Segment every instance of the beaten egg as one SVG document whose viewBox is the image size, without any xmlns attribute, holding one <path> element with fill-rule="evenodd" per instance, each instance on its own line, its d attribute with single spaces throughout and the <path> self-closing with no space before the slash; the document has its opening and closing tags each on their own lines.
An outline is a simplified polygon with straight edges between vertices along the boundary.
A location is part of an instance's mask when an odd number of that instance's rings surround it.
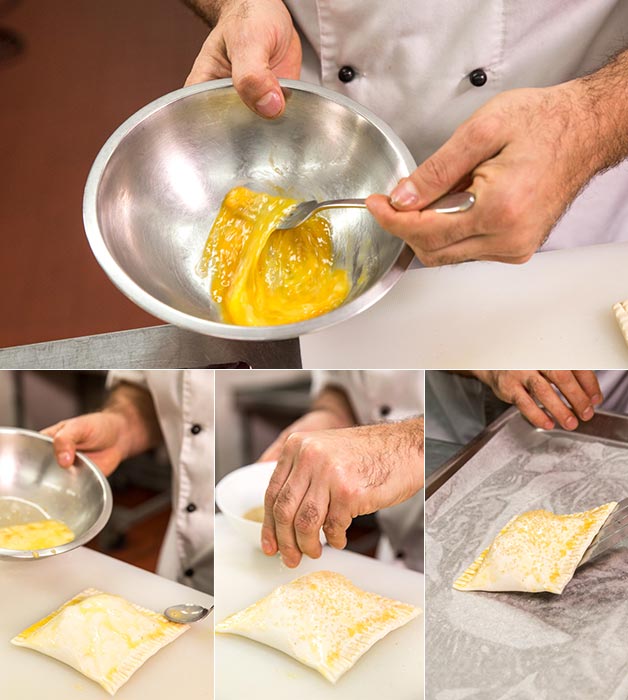
<svg viewBox="0 0 628 700">
<path fill-rule="evenodd" d="M 65 544 L 74 540 L 75 536 L 72 530 L 62 522 L 55 520 L 43 520 L 0 528 L 0 548 L 12 550 L 32 550 L 47 549 Z"/>
<path fill-rule="evenodd" d="M 294 229 L 277 231 L 275 227 L 296 203 L 293 199 L 254 192 L 243 187 L 236 187 L 226 195 L 208 238 L 199 268 L 200 275 L 211 273 L 211 297 L 220 307 L 224 321 L 234 324 L 254 326 L 286 324 L 305 320 L 325 313 L 339 306 L 346 298 L 350 290 L 350 279 L 346 270 L 334 268 L 331 225 L 322 217 L 316 214 Z"/>
</svg>

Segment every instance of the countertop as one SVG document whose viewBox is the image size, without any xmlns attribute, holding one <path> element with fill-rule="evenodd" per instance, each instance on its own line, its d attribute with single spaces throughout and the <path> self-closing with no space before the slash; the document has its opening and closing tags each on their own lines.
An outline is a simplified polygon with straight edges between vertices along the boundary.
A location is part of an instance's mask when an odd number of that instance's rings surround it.
<svg viewBox="0 0 628 700">
<path fill-rule="evenodd" d="M 171 605 L 184 602 L 198 603 L 207 607 L 214 602 L 210 596 L 88 549 L 81 547 L 64 554 L 36 561 L 0 561 L 0 599 L 2 603 L 0 621 L 0 697 L 6 700 L 102 700 L 112 697 L 97 684 L 70 667 L 31 649 L 20 648 L 10 644 L 10 639 L 84 589 L 93 587 L 108 593 L 121 595 L 130 601 L 159 612 Z M 162 700 L 181 698 L 188 700 L 209 700 L 212 687 L 213 615 L 209 615 L 148 660 L 115 695 L 116 700 L 136 700 L 143 698 Z"/>
<path fill-rule="evenodd" d="M 446 267 L 410 269 L 387 296 L 370 309 L 342 324 L 301 338 L 302 363 L 305 368 L 509 368 L 523 366 L 586 368 L 594 367 L 621 368 L 628 366 L 628 350 L 612 311 L 613 304 L 628 298 L 628 242 L 540 253 L 523 266 L 484 262 L 475 262 Z"/>
</svg>

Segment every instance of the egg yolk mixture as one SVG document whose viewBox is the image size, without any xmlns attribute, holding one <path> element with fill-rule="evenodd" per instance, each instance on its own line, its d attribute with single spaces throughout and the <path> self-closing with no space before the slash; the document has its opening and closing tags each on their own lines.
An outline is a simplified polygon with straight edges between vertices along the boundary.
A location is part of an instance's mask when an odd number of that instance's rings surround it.
<svg viewBox="0 0 628 700">
<path fill-rule="evenodd" d="M 248 510 L 244 513 L 243 518 L 254 522 L 263 523 L 264 519 L 265 511 L 264 506 L 258 506 L 252 508 Z"/>
<path fill-rule="evenodd" d="M 347 270 L 333 269 L 333 252 L 330 223 L 316 214 L 296 228 L 284 231 L 276 230 L 276 226 L 297 201 L 292 199 L 254 192 L 242 187 L 231 189 L 226 196 L 209 235 L 199 268 L 200 275 L 211 273 L 211 298 L 220 306 L 224 322 L 251 326 L 284 324 L 300 321 L 323 314 L 339 306 L 349 294 L 350 282 Z"/>
<path fill-rule="evenodd" d="M 47 549 L 65 544 L 74 540 L 75 536 L 72 530 L 63 523 L 56 520 L 44 520 L 0 528 L 0 548 L 12 550 L 30 550 Z"/>
</svg>

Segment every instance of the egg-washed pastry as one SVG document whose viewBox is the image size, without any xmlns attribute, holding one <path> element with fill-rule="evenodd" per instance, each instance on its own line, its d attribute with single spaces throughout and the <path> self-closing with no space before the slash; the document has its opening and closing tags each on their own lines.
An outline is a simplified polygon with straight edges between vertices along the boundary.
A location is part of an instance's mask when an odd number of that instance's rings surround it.
<svg viewBox="0 0 628 700">
<path fill-rule="evenodd" d="M 0 528 L 0 549 L 19 550 L 35 550 L 53 548 L 73 541 L 75 536 L 72 530 L 62 522 L 55 520 L 49 519 Z"/>
<path fill-rule="evenodd" d="M 346 270 L 334 268 L 330 222 L 316 214 L 295 229 L 278 231 L 276 226 L 297 200 L 254 192 L 241 186 L 228 191 L 209 235 L 199 267 L 199 273 L 204 276 L 211 272 L 210 298 L 220 306 L 224 322 L 252 326 L 276 325 L 302 321 L 334 309 L 344 301 L 350 289 L 350 280 Z"/>
<path fill-rule="evenodd" d="M 585 512 L 565 515 L 557 515 L 545 510 L 528 511 L 511 519 L 496 537 L 492 543 L 454 583 L 453 588 L 463 591 L 476 590 L 493 591 L 547 592 L 561 594 L 570 580 L 589 545 L 618 503 L 611 502 Z"/>
<path fill-rule="evenodd" d="M 628 344 L 628 300 L 616 303 L 613 307 L 614 312 L 622 334 L 627 344 Z"/>
<path fill-rule="evenodd" d="M 376 642 L 393 630 L 404 625 L 420 613 L 419 608 L 361 590 L 343 575 L 328 571 L 319 571 L 301 577 L 276 589 L 271 594 L 245 609 L 232 615 L 216 626 L 215 632 L 237 634 L 271 646 L 320 672 L 326 679 L 334 683 Z"/>
<path fill-rule="evenodd" d="M 64 604 L 57 610 L 17 635 L 11 642 L 16 645 L 34 649 L 67 664 L 98 683 L 112 696 L 147 659 L 187 630 L 189 626 L 168 621 L 164 616 L 129 602 L 119 596 L 103 593 L 95 589 L 86 589 Z"/>
</svg>

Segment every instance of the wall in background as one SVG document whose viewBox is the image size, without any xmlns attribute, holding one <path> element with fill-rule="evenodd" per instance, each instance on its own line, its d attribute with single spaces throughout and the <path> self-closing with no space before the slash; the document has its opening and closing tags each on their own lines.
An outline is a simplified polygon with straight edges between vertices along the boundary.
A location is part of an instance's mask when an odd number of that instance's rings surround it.
<svg viewBox="0 0 628 700">
<path fill-rule="evenodd" d="M 15 0 L 0 3 L 0 27 L 24 39 L 24 53 L 0 61 L 0 163 L 0 231 L 3 243 L 0 283 L 0 347 L 157 324 L 157 320 L 140 310 L 115 289 L 93 258 L 83 231 L 81 207 L 84 183 L 93 159 L 111 132 L 142 105 L 182 85 L 208 29 L 180 0 Z"/>
<path fill-rule="evenodd" d="M 237 370 L 221 371 L 216 373 L 215 409 L 216 421 L 216 481 L 219 481 L 227 472 L 244 465 L 244 459 L 242 425 L 235 406 L 235 392 L 240 389 L 259 387 L 274 387 L 301 381 L 308 379 L 310 375 L 309 371 L 303 370 L 255 370 L 251 371 Z M 274 431 L 267 436 L 269 444 L 275 435 Z"/>
</svg>

